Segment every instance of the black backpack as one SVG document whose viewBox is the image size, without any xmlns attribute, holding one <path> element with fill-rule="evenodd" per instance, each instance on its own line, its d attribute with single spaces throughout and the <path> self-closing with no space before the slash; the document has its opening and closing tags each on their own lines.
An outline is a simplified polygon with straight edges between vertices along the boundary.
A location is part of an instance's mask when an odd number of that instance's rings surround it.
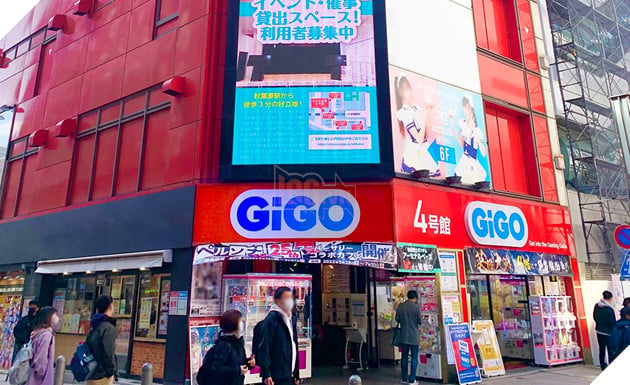
<svg viewBox="0 0 630 385">
<path fill-rule="evenodd" d="M 252 354 L 258 359 L 260 349 L 264 340 L 264 327 L 266 318 L 256 324 L 253 331 L 252 348 Z"/>
<path fill-rule="evenodd" d="M 198 385 L 211 385 L 215 384 L 216 376 L 212 374 L 211 362 L 213 361 L 216 350 L 216 343 L 209 350 L 206 354 L 203 361 L 202 365 L 199 370 L 197 374 L 196 379 Z"/>
</svg>

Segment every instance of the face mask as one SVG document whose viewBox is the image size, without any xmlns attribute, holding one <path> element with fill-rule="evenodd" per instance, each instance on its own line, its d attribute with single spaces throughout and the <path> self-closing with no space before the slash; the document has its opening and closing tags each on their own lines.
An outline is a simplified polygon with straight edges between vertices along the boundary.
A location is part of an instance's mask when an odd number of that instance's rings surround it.
<svg viewBox="0 0 630 385">
<path fill-rule="evenodd" d="M 54 314 L 51 318 L 51 323 L 53 327 L 57 326 L 60 320 L 57 314 Z"/>
<path fill-rule="evenodd" d="M 239 324 L 238 330 L 239 334 L 239 336 L 243 336 L 244 334 L 245 329 L 245 325 L 244 321 L 240 321 Z"/>
<path fill-rule="evenodd" d="M 292 299 L 285 299 L 283 303 L 283 309 L 288 312 L 292 310 L 294 306 L 294 300 Z"/>
</svg>

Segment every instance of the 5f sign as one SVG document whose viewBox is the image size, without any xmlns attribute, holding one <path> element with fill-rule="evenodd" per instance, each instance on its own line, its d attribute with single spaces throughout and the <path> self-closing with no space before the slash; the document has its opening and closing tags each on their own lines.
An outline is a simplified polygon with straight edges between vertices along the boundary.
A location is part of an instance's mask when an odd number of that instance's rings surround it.
<svg viewBox="0 0 630 385">
<path fill-rule="evenodd" d="M 466 227 L 470 237 L 479 244 L 486 245 L 512 247 L 522 247 L 526 244 L 528 237 L 528 226 L 527 221 L 522 211 L 518 207 L 476 201 L 467 205 L 465 214 L 466 218 Z"/>
</svg>

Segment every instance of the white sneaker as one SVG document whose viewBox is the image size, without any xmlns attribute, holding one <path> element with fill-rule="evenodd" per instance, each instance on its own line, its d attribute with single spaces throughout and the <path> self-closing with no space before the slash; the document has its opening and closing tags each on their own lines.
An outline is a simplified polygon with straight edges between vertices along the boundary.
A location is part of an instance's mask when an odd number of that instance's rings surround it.
<svg viewBox="0 0 630 385">
<path fill-rule="evenodd" d="M 416 381 L 408 383 L 408 385 L 418 385 L 420 384 Z"/>
<path fill-rule="evenodd" d="M 403 380 L 402 382 L 401 380 L 401 385 L 408 385 L 408 382 Z"/>
</svg>

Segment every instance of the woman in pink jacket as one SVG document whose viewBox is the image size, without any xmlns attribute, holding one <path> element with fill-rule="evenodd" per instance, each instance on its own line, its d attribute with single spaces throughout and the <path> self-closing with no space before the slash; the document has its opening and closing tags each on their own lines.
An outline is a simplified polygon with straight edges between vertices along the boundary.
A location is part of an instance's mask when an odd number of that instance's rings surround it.
<svg viewBox="0 0 630 385">
<path fill-rule="evenodd" d="M 40 309 L 36 318 L 31 335 L 31 339 L 33 350 L 33 356 L 31 365 L 32 371 L 29 379 L 25 385 L 54 385 L 54 365 L 55 339 L 53 327 L 59 323 L 59 317 L 56 310 L 48 305 Z"/>
</svg>

